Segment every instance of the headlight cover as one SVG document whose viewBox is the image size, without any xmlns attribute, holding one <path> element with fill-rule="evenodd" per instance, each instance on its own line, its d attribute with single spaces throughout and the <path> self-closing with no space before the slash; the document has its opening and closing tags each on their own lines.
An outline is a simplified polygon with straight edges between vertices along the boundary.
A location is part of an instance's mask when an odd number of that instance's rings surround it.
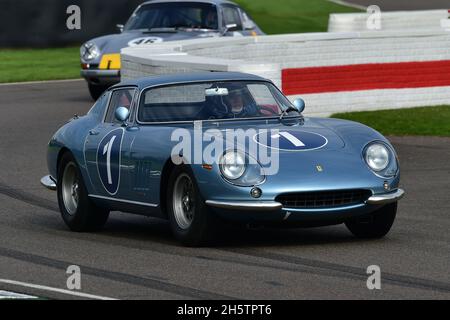
<svg viewBox="0 0 450 320">
<path fill-rule="evenodd" d="M 93 43 L 85 43 L 80 49 L 81 58 L 85 61 L 89 61 L 94 59 L 100 56 L 100 51 L 98 47 L 98 46 Z"/>
<path fill-rule="evenodd" d="M 219 164 L 220 170 L 223 176 L 227 179 L 232 181 L 241 178 L 245 172 L 246 168 L 246 163 L 245 156 L 241 152 L 235 151 L 227 151 L 221 158 Z"/>
<path fill-rule="evenodd" d="M 219 169 L 224 180 L 236 186 L 245 187 L 252 187 L 260 185 L 265 182 L 266 178 L 264 170 L 257 160 L 246 153 L 236 150 L 229 150 L 222 155 L 219 159 Z"/>
<path fill-rule="evenodd" d="M 398 171 L 398 164 L 395 153 L 390 147 L 385 144 L 381 142 L 373 142 L 366 147 L 364 153 L 364 157 L 365 161 L 371 170 L 376 174 L 383 177 L 389 178 L 397 175 Z"/>
<path fill-rule="evenodd" d="M 366 161 L 370 168 L 376 172 L 383 171 L 389 165 L 390 157 L 390 153 L 386 146 L 380 143 L 374 143 L 367 148 L 365 156 Z"/>
</svg>

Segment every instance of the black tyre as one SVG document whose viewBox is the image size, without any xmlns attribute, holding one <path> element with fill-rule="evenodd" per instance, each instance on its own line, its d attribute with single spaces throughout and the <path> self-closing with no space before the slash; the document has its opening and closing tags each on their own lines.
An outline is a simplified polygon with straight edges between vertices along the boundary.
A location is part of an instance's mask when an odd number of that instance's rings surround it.
<svg viewBox="0 0 450 320">
<path fill-rule="evenodd" d="M 107 86 L 90 84 L 89 82 L 88 86 L 90 95 L 91 95 L 92 99 L 96 101 L 108 88 Z"/>
<path fill-rule="evenodd" d="M 208 244 L 214 240 L 214 236 L 219 229 L 219 219 L 213 214 L 208 212 L 203 198 L 201 196 L 195 179 L 190 169 L 186 167 L 177 167 L 172 172 L 169 180 L 167 196 L 167 211 L 172 231 L 174 235 L 183 245 L 190 246 L 199 246 Z"/>
<path fill-rule="evenodd" d="M 79 168 L 72 154 L 68 152 L 63 155 L 58 167 L 57 188 L 57 194 L 58 202 L 62 217 L 69 229 L 76 232 L 83 232 L 96 231 L 102 228 L 106 222 L 109 216 L 109 211 L 105 209 L 95 206 L 89 197 Z"/>
<path fill-rule="evenodd" d="M 378 210 L 369 216 L 348 221 L 346 224 L 347 228 L 358 238 L 382 238 L 388 234 L 392 227 L 396 217 L 397 209 L 397 203 L 386 205 L 386 206 Z"/>
</svg>

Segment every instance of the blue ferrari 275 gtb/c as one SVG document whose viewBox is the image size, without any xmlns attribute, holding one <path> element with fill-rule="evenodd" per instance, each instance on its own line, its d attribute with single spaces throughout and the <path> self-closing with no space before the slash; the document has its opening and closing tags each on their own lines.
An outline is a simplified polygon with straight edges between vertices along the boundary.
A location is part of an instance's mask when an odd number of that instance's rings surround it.
<svg viewBox="0 0 450 320">
<path fill-rule="evenodd" d="M 48 189 L 56 190 L 62 218 L 71 230 L 81 232 L 98 230 L 105 224 L 111 211 L 120 211 L 168 219 L 175 237 L 187 246 L 203 245 L 213 238 L 224 221 L 255 225 L 314 227 L 344 223 L 355 236 L 363 238 L 381 238 L 389 232 L 396 217 L 397 203 L 405 193 L 399 188 L 400 174 L 397 156 L 393 147 L 386 138 L 374 130 L 358 123 L 336 119 L 303 117 L 304 100 L 298 99 L 291 103 L 271 81 L 257 76 L 239 73 L 189 73 L 148 78 L 118 84 L 107 90 L 85 116 L 74 118 L 57 131 L 49 143 L 48 152 L 49 175 L 41 180 Z"/>
</svg>

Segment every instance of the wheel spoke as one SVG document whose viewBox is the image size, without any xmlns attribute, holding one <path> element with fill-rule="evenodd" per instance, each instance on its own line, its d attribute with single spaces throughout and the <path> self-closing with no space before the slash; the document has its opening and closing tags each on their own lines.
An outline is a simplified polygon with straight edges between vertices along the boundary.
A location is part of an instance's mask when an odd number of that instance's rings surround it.
<svg viewBox="0 0 450 320">
<path fill-rule="evenodd" d="M 193 183 L 190 177 L 186 174 L 181 174 L 177 179 L 174 185 L 173 198 L 173 207 L 174 211 L 175 219 L 179 227 L 183 229 L 188 229 L 192 223 L 195 213 L 194 201 L 195 197 L 195 192 L 193 188 Z"/>
<path fill-rule="evenodd" d="M 67 211 L 70 215 L 74 215 L 77 211 L 79 198 L 79 182 L 76 165 L 72 161 L 66 165 L 63 173 L 62 182 L 62 195 L 64 204 Z"/>
</svg>

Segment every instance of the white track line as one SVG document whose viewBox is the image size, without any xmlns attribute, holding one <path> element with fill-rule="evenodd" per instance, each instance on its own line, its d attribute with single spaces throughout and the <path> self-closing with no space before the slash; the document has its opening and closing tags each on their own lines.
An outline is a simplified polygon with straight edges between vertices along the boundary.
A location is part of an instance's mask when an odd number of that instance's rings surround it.
<svg viewBox="0 0 450 320">
<path fill-rule="evenodd" d="M 347 1 L 341 0 L 329 0 L 327 1 L 332 2 L 336 4 L 353 8 L 360 10 L 366 11 L 367 9 L 367 7 L 362 5 L 354 4 Z"/>
<path fill-rule="evenodd" d="M 7 86 L 27 85 L 38 84 L 43 84 L 62 83 L 68 83 L 73 82 L 84 81 L 84 79 L 68 79 L 64 80 L 57 80 L 37 81 L 22 82 L 4 83 L 0 83 L 0 87 Z"/>
<path fill-rule="evenodd" d="M 1 279 L 0 278 L 0 283 L 1 283 L 18 286 L 35 289 L 39 290 L 52 292 L 79 297 L 83 298 L 99 300 L 117 300 L 117 299 L 106 297 L 88 294 L 79 292 L 61 289 L 45 286 L 37 285 L 21 282 L 11 280 Z"/>
<path fill-rule="evenodd" d="M 22 294 L 17 293 L 8 291 L 4 291 L 0 290 L 0 301 L 3 300 L 30 300 L 39 299 L 37 298 L 39 297 Z"/>
</svg>

